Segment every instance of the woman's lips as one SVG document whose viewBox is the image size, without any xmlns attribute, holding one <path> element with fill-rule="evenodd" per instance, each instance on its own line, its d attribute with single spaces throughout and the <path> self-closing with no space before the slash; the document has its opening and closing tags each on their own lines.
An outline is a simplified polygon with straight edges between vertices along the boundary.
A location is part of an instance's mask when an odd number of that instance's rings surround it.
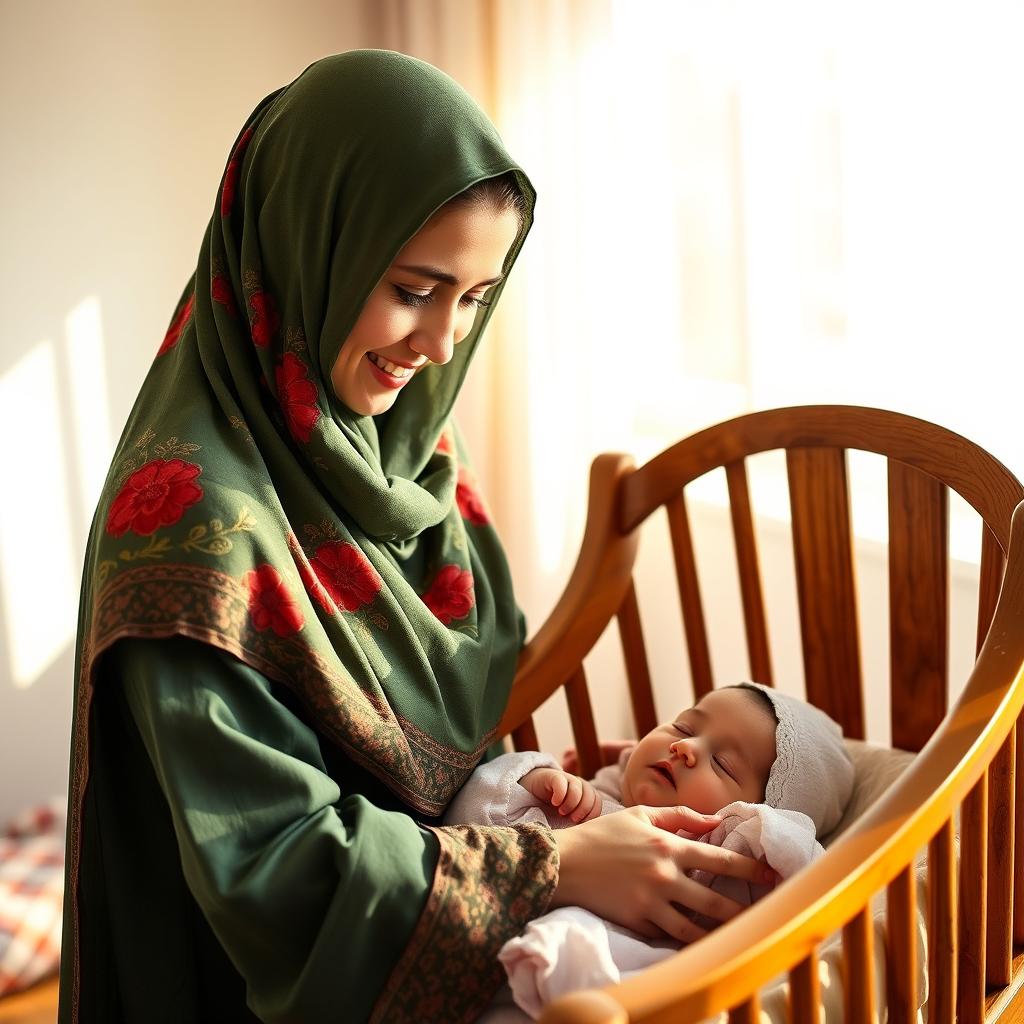
<svg viewBox="0 0 1024 1024">
<path fill-rule="evenodd" d="M 401 388 L 413 378 L 414 373 L 410 372 L 405 376 L 399 377 L 388 372 L 374 362 L 370 357 L 371 353 L 368 353 L 366 359 L 372 374 L 379 383 L 385 387 L 396 390 Z"/>
</svg>

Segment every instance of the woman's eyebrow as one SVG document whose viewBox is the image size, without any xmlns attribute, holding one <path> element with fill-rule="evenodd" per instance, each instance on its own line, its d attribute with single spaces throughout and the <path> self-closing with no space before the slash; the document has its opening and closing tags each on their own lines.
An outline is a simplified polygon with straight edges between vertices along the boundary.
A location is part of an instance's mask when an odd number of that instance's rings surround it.
<svg viewBox="0 0 1024 1024">
<path fill-rule="evenodd" d="M 395 269 L 402 270 L 433 279 L 445 284 L 454 286 L 458 283 L 455 276 L 434 267 L 415 265 L 396 265 Z M 499 276 L 478 283 L 475 287 L 488 286 L 495 284 L 501 281 L 504 275 Z"/>
</svg>

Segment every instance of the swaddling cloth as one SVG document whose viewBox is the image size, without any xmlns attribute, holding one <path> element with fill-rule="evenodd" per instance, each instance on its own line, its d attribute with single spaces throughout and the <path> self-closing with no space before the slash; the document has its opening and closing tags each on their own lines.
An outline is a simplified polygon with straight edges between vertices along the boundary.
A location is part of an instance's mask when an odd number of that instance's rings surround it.
<svg viewBox="0 0 1024 1024">
<path fill-rule="evenodd" d="M 675 942 L 649 940 L 576 907 L 558 909 L 533 920 L 520 935 L 506 942 L 499 954 L 516 1004 L 535 1019 L 548 1002 L 572 991 L 614 983 L 673 954 L 681 947 Z M 802 813 L 740 802 L 723 807 L 721 824 L 702 837 L 680 833 L 769 863 L 785 879 L 824 853 L 815 838 L 813 823 Z M 771 887 L 693 870 L 690 877 L 747 906 L 767 893 Z M 717 923 L 695 917 L 696 923 L 709 928 Z"/>
</svg>

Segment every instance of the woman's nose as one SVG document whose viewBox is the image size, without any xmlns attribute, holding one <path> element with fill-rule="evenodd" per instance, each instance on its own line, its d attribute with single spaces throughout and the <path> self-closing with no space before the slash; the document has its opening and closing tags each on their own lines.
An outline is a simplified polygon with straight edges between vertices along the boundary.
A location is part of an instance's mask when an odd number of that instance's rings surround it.
<svg viewBox="0 0 1024 1024">
<path fill-rule="evenodd" d="M 421 324 L 413 334 L 409 342 L 411 348 L 417 353 L 425 356 L 432 363 L 443 365 L 451 360 L 456 340 L 456 316 L 452 313 L 441 313 L 430 321 Z"/>
<path fill-rule="evenodd" d="M 674 757 L 678 757 L 687 767 L 691 768 L 695 766 L 698 758 L 697 749 L 697 744 L 693 738 L 686 738 L 673 741 L 670 745 L 670 750 Z"/>
</svg>

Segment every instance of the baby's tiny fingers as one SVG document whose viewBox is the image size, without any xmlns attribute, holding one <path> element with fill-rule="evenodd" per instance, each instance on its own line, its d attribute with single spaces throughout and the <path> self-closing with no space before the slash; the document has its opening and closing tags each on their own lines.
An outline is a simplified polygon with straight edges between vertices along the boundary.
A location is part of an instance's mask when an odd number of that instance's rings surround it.
<svg viewBox="0 0 1024 1024">
<path fill-rule="evenodd" d="M 560 807 L 565 799 L 568 789 L 567 779 L 565 775 L 561 774 L 553 774 L 551 781 L 551 802 L 553 806 Z"/>
</svg>

